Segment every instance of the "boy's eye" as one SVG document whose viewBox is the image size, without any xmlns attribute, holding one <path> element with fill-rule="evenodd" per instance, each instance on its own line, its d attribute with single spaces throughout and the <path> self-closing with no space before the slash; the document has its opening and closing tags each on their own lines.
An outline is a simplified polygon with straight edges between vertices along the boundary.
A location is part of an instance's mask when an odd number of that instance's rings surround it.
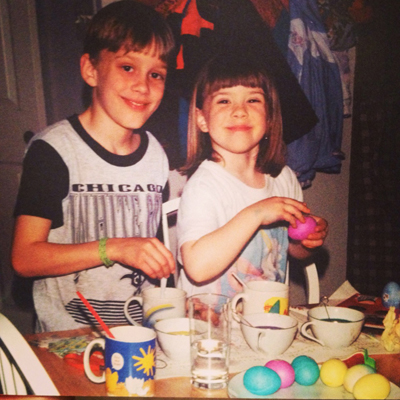
<svg viewBox="0 0 400 400">
<path fill-rule="evenodd" d="M 153 72 L 149 75 L 154 79 L 165 80 L 165 75 L 157 72 Z"/>
<path fill-rule="evenodd" d="M 123 65 L 125 66 L 122 66 L 122 69 L 127 72 L 129 72 L 133 71 L 133 67 L 127 65 Z"/>
</svg>

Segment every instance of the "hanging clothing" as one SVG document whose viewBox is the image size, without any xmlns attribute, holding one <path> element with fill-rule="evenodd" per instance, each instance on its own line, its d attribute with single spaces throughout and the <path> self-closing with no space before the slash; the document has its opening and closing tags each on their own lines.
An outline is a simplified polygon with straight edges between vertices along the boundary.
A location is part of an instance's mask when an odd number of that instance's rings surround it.
<svg viewBox="0 0 400 400">
<path fill-rule="evenodd" d="M 180 1 L 163 2 L 157 9 L 165 15 L 173 30 L 177 44 L 177 68 L 168 76 L 169 86 L 173 87 L 176 96 L 174 100 L 178 105 L 179 110 L 178 114 L 181 152 L 181 157 L 186 156 L 187 111 L 195 79 L 197 74 L 206 61 L 221 51 L 245 57 L 256 57 L 260 60 L 264 60 L 267 68 L 275 80 L 281 100 L 284 136 L 285 143 L 289 143 L 301 137 L 311 130 L 317 122 L 317 118 L 313 109 L 295 77 L 282 53 L 276 44 L 269 28 L 250 0 L 184 0 Z M 152 127 L 152 133 L 156 130 Z"/>
<path fill-rule="evenodd" d="M 287 54 L 288 42 L 290 28 L 289 5 L 289 0 L 251 0 L 260 15 L 270 29 L 275 41 L 281 52 L 286 57 Z"/>
<path fill-rule="evenodd" d="M 306 187 L 311 185 L 317 171 L 333 173 L 339 173 L 344 155 L 341 150 L 343 119 L 343 99 L 340 72 L 330 48 L 326 32 L 320 17 L 316 0 L 290 0 L 291 31 L 289 43 L 288 62 L 292 70 L 315 111 L 319 121 L 311 131 L 288 145 L 288 165 L 295 171 L 302 186 Z"/>
</svg>

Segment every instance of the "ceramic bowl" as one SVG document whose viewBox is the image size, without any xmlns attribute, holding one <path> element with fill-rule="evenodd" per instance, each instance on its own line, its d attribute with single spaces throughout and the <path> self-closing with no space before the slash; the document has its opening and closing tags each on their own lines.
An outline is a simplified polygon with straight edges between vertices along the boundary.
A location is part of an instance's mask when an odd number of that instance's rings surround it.
<svg viewBox="0 0 400 400">
<path fill-rule="evenodd" d="M 171 318 L 165 319 L 156 322 L 153 329 L 156 331 L 158 344 L 167 357 L 175 361 L 181 361 L 186 363 L 190 362 L 190 346 L 189 323 L 189 318 Z"/>
<path fill-rule="evenodd" d="M 272 313 L 260 313 L 247 315 L 240 319 L 240 327 L 245 340 L 251 349 L 268 357 L 271 356 L 277 356 L 285 352 L 291 345 L 296 335 L 298 328 L 298 321 L 290 316 Z"/>
</svg>

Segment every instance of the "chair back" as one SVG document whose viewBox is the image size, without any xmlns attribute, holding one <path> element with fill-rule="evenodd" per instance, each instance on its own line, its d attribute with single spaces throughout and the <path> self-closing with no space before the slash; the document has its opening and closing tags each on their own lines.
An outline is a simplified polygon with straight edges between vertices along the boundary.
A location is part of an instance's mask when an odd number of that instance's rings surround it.
<svg viewBox="0 0 400 400">
<path fill-rule="evenodd" d="M 316 265 L 314 262 L 304 267 L 304 272 L 305 276 L 306 286 L 307 304 L 316 304 L 320 302 L 320 291 L 319 278 Z M 287 262 L 285 284 L 289 285 L 290 267 L 289 261 Z"/>
<path fill-rule="evenodd" d="M 2 394 L 15 395 L 34 395 L 49 396 L 58 395 L 60 394 L 38 358 L 24 338 L 11 322 L 0 312 L 0 391 Z"/>
<path fill-rule="evenodd" d="M 315 262 L 305 267 L 304 270 L 306 278 L 306 287 L 308 304 L 316 304 L 320 302 L 320 289 L 319 278 L 317 268 Z"/>
<path fill-rule="evenodd" d="M 168 216 L 172 215 L 177 213 L 179 207 L 180 201 L 180 197 L 162 203 L 162 228 L 163 232 L 164 244 L 167 249 L 171 251 L 176 261 L 177 255 L 177 247 L 176 236 L 175 232 L 176 226 L 169 224 Z M 174 278 L 175 286 L 176 286 L 178 281 L 179 275 L 178 266 L 177 266 Z"/>
</svg>

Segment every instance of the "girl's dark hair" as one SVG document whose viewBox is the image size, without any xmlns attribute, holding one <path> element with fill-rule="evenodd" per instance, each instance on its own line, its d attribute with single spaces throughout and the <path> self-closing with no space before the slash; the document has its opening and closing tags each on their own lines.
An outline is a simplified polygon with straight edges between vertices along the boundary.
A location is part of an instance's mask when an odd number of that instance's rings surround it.
<svg viewBox="0 0 400 400">
<path fill-rule="evenodd" d="M 117 52 L 123 45 L 127 52 L 132 51 L 139 52 L 153 44 L 155 50 L 162 60 L 169 64 L 173 55 L 174 41 L 172 33 L 168 25 L 161 15 L 150 7 L 133 0 L 122 0 L 110 4 L 98 11 L 89 25 L 84 43 L 84 53 L 88 53 L 91 60 L 95 61 L 98 60 L 100 51 L 105 49 L 112 52 Z"/>
<path fill-rule="evenodd" d="M 265 135 L 266 139 L 260 141 L 256 166 L 261 172 L 269 174 L 274 177 L 278 176 L 286 162 L 286 148 L 282 138 L 282 121 L 279 97 L 273 81 L 261 63 L 256 60 L 247 58 L 244 54 L 243 58 L 233 57 L 229 55 L 219 55 L 207 62 L 198 76 L 192 97 L 189 111 L 187 161 L 180 171 L 190 176 L 195 171 L 202 161 L 206 159 L 213 160 L 219 159 L 219 155 L 215 154 L 212 148 L 209 134 L 201 131 L 197 126 L 196 109 L 202 109 L 207 97 L 221 89 L 235 86 L 258 87 L 262 88 L 265 94 L 267 122 L 267 131 Z"/>
</svg>

